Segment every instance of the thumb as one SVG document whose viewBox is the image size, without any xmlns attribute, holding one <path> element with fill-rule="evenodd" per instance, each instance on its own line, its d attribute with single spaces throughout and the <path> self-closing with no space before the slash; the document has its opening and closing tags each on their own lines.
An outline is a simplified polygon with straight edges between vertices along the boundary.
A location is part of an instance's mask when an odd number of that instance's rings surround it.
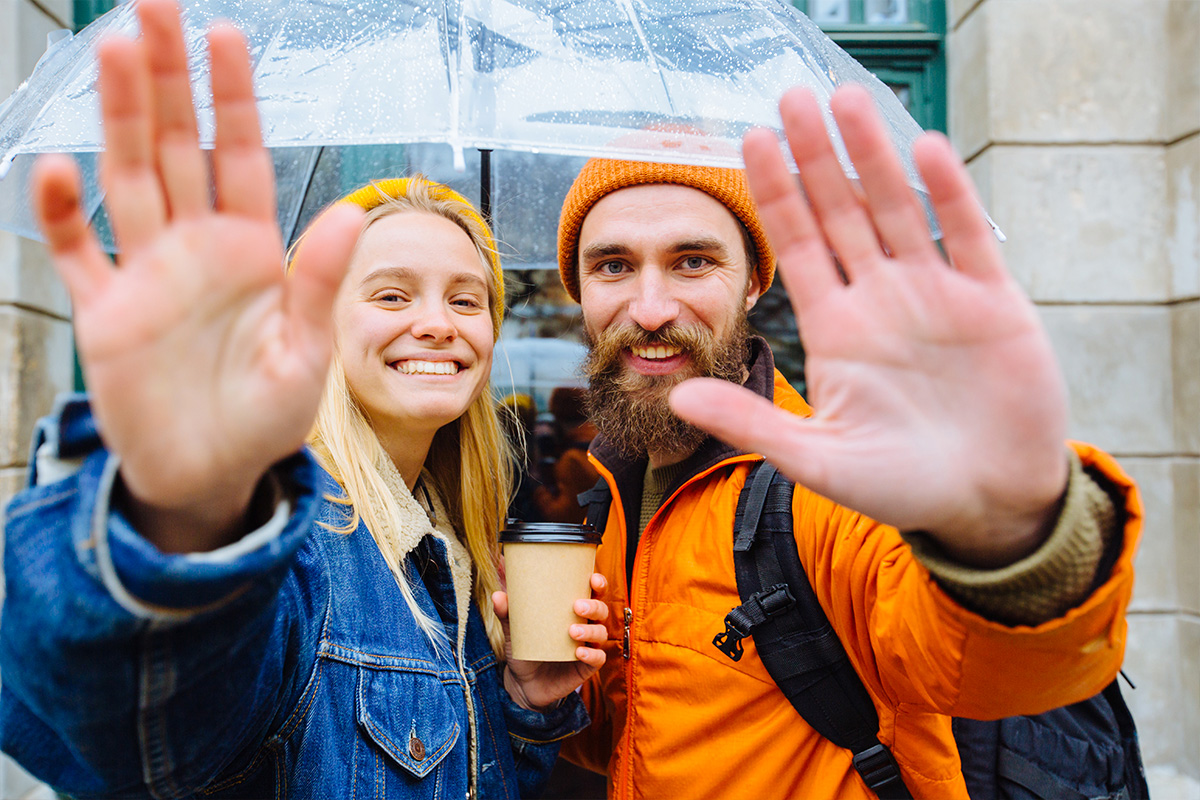
<svg viewBox="0 0 1200 800">
<path fill-rule="evenodd" d="M 672 410 L 682 419 L 707 431 L 718 438 L 744 451 L 761 454 L 789 478 L 828 496 L 833 487 L 830 483 L 830 464 L 842 449 L 832 428 L 815 419 L 807 419 L 777 407 L 770 401 L 741 386 L 717 379 L 699 378 L 683 382 L 672 391 L 669 400 Z"/>
<path fill-rule="evenodd" d="M 497 617 L 502 622 L 507 622 L 508 614 L 508 601 L 506 592 L 502 591 L 494 591 L 491 596 L 492 603 Z"/>
<path fill-rule="evenodd" d="M 698 378 L 685 381 L 672 390 L 669 399 L 671 409 L 683 420 L 699 427 L 731 445 L 750 452 L 766 453 L 777 441 L 781 430 L 771 422 L 779 414 L 791 420 L 796 420 L 795 416 L 776 407 L 768 400 L 743 387 L 723 380 L 708 378 Z"/>
<path fill-rule="evenodd" d="M 288 325 L 293 336 L 304 339 L 313 334 L 324 340 L 329 338 L 332 327 L 331 313 L 334 301 L 360 234 L 364 212 L 361 208 L 349 203 L 337 203 L 319 215 L 297 248 L 292 273 L 287 283 L 286 304 Z"/>
</svg>

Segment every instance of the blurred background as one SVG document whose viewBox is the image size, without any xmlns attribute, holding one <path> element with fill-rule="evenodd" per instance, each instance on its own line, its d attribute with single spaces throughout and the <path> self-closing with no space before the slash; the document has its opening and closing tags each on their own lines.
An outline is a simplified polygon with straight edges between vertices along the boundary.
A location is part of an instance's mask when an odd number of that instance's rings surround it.
<svg viewBox="0 0 1200 800">
<path fill-rule="evenodd" d="M 1126 694 L 1140 730 L 1152 796 L 1200 800 L 1200 0 L 795 0 L 795 5 L 890 87 L 923 127 L 946 131 L 967 160 L 987 210 L 1009 237 L 1002 250 L 1013 273 L 1033 298 L 1054 343 L 1071 390 L 1072 435 L 1112 452 L 1143 488 L 1147 517 L 1131 613 L 1125 671 L 1138 688 Z M 492 156 L 492 207 L 511 295 L 492 377 L 497 398 L 514 408 L 532 443 L 527 466 L 537 480 L 518 501 L 552 515 L 572 483 L 588 480 L 575 457 L 554 471 L 562 453 L 580 454 L 592 432 L 577 419 L 580 359 L 579 310 L 558 285 L 554 249 L 559 205 L 583 160 L 496 151 Z M 55 394 L 83 386 L 73 353 L 69 303 L 39 243 L 0 231 L 0 501 L 5 502 L 22 486 L 34 420 L 49 412 Z M 112 0 L 0 0 L 0 101 L 31 72 L 54 29 L 78 29 L 114 6 Z M 420 171 L 479 200 L 479 163 L 468 157 L 466 172 L 456 172 L 448 147 L 423 145 L 326 151 L 313 166 L 313 181 L 348 190 L 359 183 L 362 164 L 388 164 L 391 175 Z M 751 323 L 771 341 L 781 371 L 802 386 L 803 358 L 787 298 L 778 283 L 758 304 Z M 0 798 L 54 796 L 0 756 Z M 603 797 L 603 784 L 565 771 L 555 777 L 554 797 Z M 302 207 L 297 229 L 318 209 Z"/>
</svg>

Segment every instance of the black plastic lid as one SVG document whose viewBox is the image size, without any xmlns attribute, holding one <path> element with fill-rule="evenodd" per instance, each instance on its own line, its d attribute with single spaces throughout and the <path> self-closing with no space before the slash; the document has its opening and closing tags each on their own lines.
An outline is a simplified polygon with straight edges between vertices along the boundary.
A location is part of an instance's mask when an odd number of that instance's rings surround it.
<svg viewBox="0 0 1200 800">
<path fill-rule="evenodd" d="M 564 543 L 599 544 L 602 536 L 591 524 L 578 524 L 554 522 L 525 522 L 515 519 L 509 519 L 504 530 L 500 532 L 499 543 Z"/>
</svg>

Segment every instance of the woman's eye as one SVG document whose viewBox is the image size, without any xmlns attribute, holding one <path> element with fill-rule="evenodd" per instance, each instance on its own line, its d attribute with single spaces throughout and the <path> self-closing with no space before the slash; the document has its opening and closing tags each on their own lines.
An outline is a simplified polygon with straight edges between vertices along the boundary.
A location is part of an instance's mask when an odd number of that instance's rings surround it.
<svg viewBox="0 0 1200 800">
<path fill-rule="evenodd" d="M 459 297 L 451 301 L 452 304 L 463 308 L 468 308 L 477 309 L 483 307 L 483 302 L 477 298 L 468 296 L 466 297 Z"/>
</svg>

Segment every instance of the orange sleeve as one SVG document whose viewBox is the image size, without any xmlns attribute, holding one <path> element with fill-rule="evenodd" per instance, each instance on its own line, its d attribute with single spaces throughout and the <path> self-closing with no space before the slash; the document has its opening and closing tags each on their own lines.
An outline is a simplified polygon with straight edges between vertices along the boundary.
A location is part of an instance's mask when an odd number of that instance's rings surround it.
<svg viewBox="0 0 1200 800">
<path fill-rule="evenodd" d="M 1121 666 L 1126 636 L 1125 612 L 1132 592 L 1134 554 L 1141 533 L 1142 509 L 1135 485 L 1110 456 L 1086 445 L 1073 444 L 1084 466 L 1100 473 L 1118 492 L 1118 509 L 1123 503 L 1124 521 L 1122 547 L 1108 578 L 1083 602 L 1060 617 L 1037 626 L 1008 626 L 988 620 L 960 606 L 941 590 L 893 529 L 865 518 L 798 487 L 795 502 L 798 547 L 818 597 L 867 686 L 882 708 L 988 719 L 1039 712 L 1091 697 L 1111 681 Z"/>
</svg>

